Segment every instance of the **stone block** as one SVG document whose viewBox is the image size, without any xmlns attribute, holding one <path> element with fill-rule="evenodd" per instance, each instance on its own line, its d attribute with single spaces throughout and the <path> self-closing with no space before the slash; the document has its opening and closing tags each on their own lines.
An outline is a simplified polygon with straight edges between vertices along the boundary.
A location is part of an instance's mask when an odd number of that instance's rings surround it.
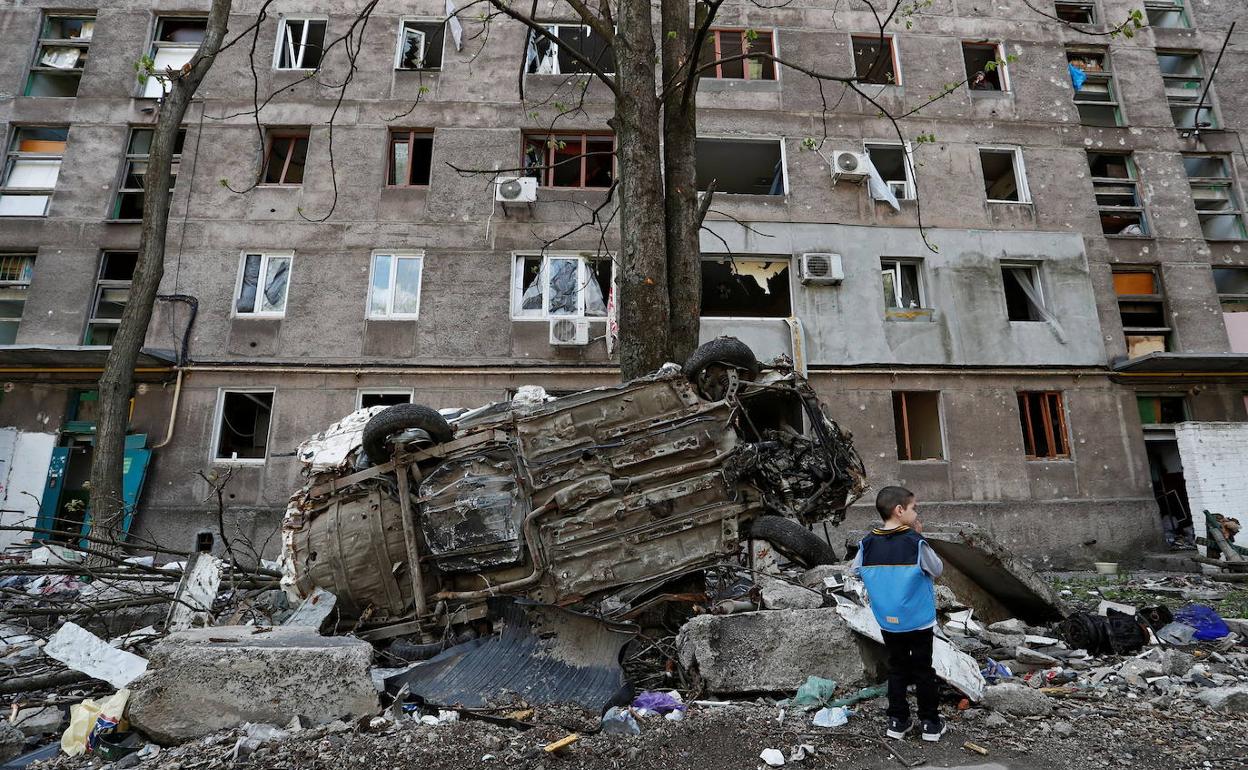
<svg viewBox="0 0 1248 770">
<path fill-rule="evenodd" d="M 1248 713 L 1248 686 L 1230 686 L 1206 689 L 1200 692 L 1196 697 L 1200 701 L 1214 710 L 1241 713 Z"/>
<path fill-rule="evenodd" d="M 1048 715 L 1053 710 L 1053 704 L 1045 694 L 1023 685 L 1008 683 L 989 686 L 984 690 L 981 703 L 992 710 L 1016 716 Z"/>
<path fill-rule="evenodd" d="M 763 608 L 772 610 L 812 609 L 822 606 L 824 600 L 823 595 L 818 587 L 812 588 L 796 585 L 781 579 L 764 576 L 759 576 L 758 581 L 761 601 Z"/>
</svg>

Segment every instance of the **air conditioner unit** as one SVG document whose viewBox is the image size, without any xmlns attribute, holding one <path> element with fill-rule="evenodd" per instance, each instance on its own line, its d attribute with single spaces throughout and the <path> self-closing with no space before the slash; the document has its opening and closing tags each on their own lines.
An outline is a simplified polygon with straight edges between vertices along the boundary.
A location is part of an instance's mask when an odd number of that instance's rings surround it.
<svg viewBox="0 0 1248 770">
<path fill-rule="evenodd" d="M 842 180 L 857 183 L 861 183 L 867 179 L 868 175 L 867 169 L 870 162 L 869 157 L 866 152 L 844 151 L 838 151 L 833 155 L 832 170 L 833 185 Z"/>
<path fill-rule="evenodd" d="M 833 253 L 805 253 L 801 255 L 800 268 L 800 280 L 804 284 L 838 285 L 844 280 L 842 259 L 841 255 Z"/>
<path fill-rule="evenodd" d="M 553 346 L 584 346 L 589 344 L 589 336 L 590 322 L 585 319 L 568 319 L 551 319 L 549 325 L 549 344 Z"/>
<path fill-rule="evenodd" d="M 537 195 L 538 179 L 531 177 L 522 177 L 500 176 L 495 179 L 495 200 L 504 203 L 531 203 L 536 201 Z"/>
</svg>

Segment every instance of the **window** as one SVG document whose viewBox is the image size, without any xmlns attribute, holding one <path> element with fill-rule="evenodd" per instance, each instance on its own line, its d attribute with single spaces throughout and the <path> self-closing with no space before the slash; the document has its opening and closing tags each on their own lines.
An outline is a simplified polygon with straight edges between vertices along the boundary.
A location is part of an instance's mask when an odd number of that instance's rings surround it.
<svg viewBox="0 0 1248 770">
<path fill-rule="evenodd" d="M 1059 0 L 1054 3 L 1055 14 L 1059 20 L 1069 23 L 1086 24 L 1097 24 L 1096 6 L 1094 0 Z"/>
<path fill-rule="evenodd" d="M 1135 167 L 1131 155 L 1127 153 L 1088 152 L 1088 158 L 1091 179 L 1102 228 L 1105 235 L 1128 236 L 1147 236 L 1149 232 Z"/>
<path fill-rule="evenodd" d="M 1209 240 L 1237 240 L 1245 237 L 1242 210 L 1231 174 L 1229 156 L 1207 155 L 1188 155 L 1183 157 L 1183 161 L 1201 228 L 1205 238 Z"/>
<path fill-rule="evenodd" d="M 1170 328 L 1166 316 L 1164 299 L 1156 272 L 1152 270 L 1122 269 L 1113 271 L 1113 282 L 1129 357 L 1133 358 L 1154 352 L 1163 352 L 1169 349 Z"/>
<path fill-rule="evenodd" d="M 162 78 L 167 69 L 178 71 L 191 60 L 201 44 L 206 30 L 206 18 L 160 17 L 156 23 L 156 30 L 150 55 L 153 61 L 153 70 L 156 76 L 149 76 L 143 84 L 143 98 L 159 98 L 169 91 L 168 85 Z"/>
<path fill-rule="evenodd" d="M 1006 303 L 1007 316 L 1010 321 L 1031 322 L 1045 321 L 1044 300 L 1038 266 L 1029 264 L 1006 264 L 1001 265 L 1002 278 Z"/>
<path fill-rule="evenodd" d="M 237 315 L 280 317 L 284 315 L 288 290 L 289 277 L 293 254 L 288 253 L 243 253 L 236 295 L 235 311 Z"/>
<path fill-rule="evenodd" d="M 714 180 L 716 194 L 784 195 L 787 191 L 783 142 L 777 139 L 732 139 L 699 137 L 697 141 L 696 173 L 698 190 L 705 191 Z"/>
<path fill-rule="evenodd" d="M 1062 396 L 1060 392 L 1019 392 L 1017 396 L 1026 457 L 1030 459 L 1051 459 L 1068 458 L 1070 454 Z"/>
<path fill-rule="evenodd" d="M 881 274 L 885 311 L 921 309 L 925 307 L 921 275 L 921 262 L 917 260 L 905 260 L 885 258 L 881 260 Z"/>
<path fill-rule="evenodd" d="M 898 143 L 878 142 L 864 142 L 864 147 L 877 171 L 898 200 L 917 198 L 909 147 Z"/>
<path fill-rule="evenodd" d="M 557 44 L 530 31 L 526 51 L 526 73 L 563 75 L 593 72 L 571 56 L 573 50 L 605 74 L 613 73 L 615 68 L 614 56 L 610 44 L 588 25 L 550 24 L 545 28 L 559 40 Z"/>
<path fill-rule="evenodd" d="M 979 151 L 987 201 L 995 202 L 1029 203 L 1030 199 L 1026 183 L 1021 150 L 1014 148 L 981 148 Z"/>
<path fill-rule="evenodd" d="M 1168 395 L 1137 395 L 1137 404 L 1141 422 L 1145 426 L 1158 426 L 1171 425 L 1188 420 L 1186 401 L 1185 397 Z"/>
<path fill-rule="evenodd" d="M 371 319 L 413 319 L 418 318 L 423 259 L 423 252 L 373 252 L 367 317 Z"/>
<path fill-rule="evenodd" d="M 614 137 L 610 135 L 588 134 L 527 134 L 525 138 L 524 164 L 527 176 L 538 178 L 540 186 L 551 187 L 592 188 L 609 188 L 614 178 Z"/>
<path fill-rule="evenodd" d="M 14 130 L 8 150 L 0 193 L 0 216 L 26 216 L 41 217 L 46 215 L 48 204 L 58 178 L 67 141 L 68 127 L 19 127 Z"/>
<path fill-rule="evenodd" d="M 1167 99 L 1175 127 L 1184 129 L 1215 127 L 1217 123 L 1213 111 L 1211 94 L 1205 94 L 1206 80 L 1200 55 L 1196 52 L 1158 51 L 1157 56 Z"/>
<path fill-rule="evenodd" d="M 299 185 L 303 183 L 309 139 L 308 129 L 295 129 L 293 130 L 272 130 L 268 132 L 264 178 L 264 184 Z"/>
<path fill-rule="evenodd" d="M 546 319 L 552 317 L 606 317 L 606 301 L 610 294 L 612 278 L 612 259 L 575 255 L 548 254 L 544 256 L 536 255 L 517 255 L 514 262 L 512 311 L 514 318 Z"/>
<path fill-rule="evenodd" d="M 965 69 L 969 88 L 973 91 L 989 91 L 1004 92 L 1010 90 L 1009 81 L 1004 52 L 999 44 L 992 43 L 964 42 L 962 46 Z"/>
<path fill-rule="evenodd" d="M 432 157 L 433 132 L 428 130 L 400 130 L 390 132 L 390 148 L 387 175 L 387 186 L 427 186 L 430 180 Z"/>
<path fill-rule="evenodd" d="M 883 85 L 896 85 L 900 83 L 899 72 L 896 58 L 893 37 L 876 35 L 874 36 L 852 36 L 851 39 L 856 75 L 863 83 Z"/>
<path fill-rule="evenodd" d="M 1150 26 L 1165 28 L 1187 28 L 1191 26 L 1185 6 L 1184 0 L 1144 0 L 1144 9 Z"/>
<path fill-rule="evenodd" d="M 776 63 L 770 59 L 759 57 L 737 58 L 752 53 L 758 53 L 774 55 L 773 32 L 738 29 L 712 29 L 707 36 L 701 54 L 700 65 L 708 65 L 712 62 L 719 62 L 702 71 L 702 77 L 718 79 L 775 80 L 777 76 Z M 732 58 L 732 61 L 719 61 Z"/>
<path fill-rule="evenodd" d="M 122 314 L 129 298 L 133 275 L 138 256 L 136 252 L 103 252 L 96 287 L 84 341 L 85 345 L 111 345 L 119 327 Z"/>
<path fill-rule="evenodd" d="M 24 92 L 26 96 L 43 97 L 76 97 L 81 75 L 87 61 L 96 18 L 88 16 L 59 16 L 49 15 L 44 18 L 34 60 Z"/>
<path fill-rule="evenodd" d="M 402 70 L 440 70 L 442 63 L 446 21 L 442 20 L 401 20 L 397 39 L 395 69 Z"/>
<path fill-rule="evenodd" d="M 1248 353 L 1248 268 L 1240 267 L 1231 268 L 1213 268 L 1213 279 L 1217 290 L 1230 345 L 1230 351 L 1237 353 Z"/>
<path fill-rule="evenodd" d="M 360 389 L 357 393 L 357 409 L 368 408 L 379 406 L 389 407 L 413 402 L 413 392 L 411 388 L 377 388 L 373 389 Z"/>
<path fill-rule="evenodd" d="M 701 266 L 702 288 L 701 317 L 783 318 L 792 316 L 790 276 L 790 258 L 786 256 L 768 257 L 732 257 L 726 256 L 703 256 Z"/>
<path fill-rule="evenodd" d="M 279 21 L 274 60 L 274 68 L 280 70 L 314 70 L 320 66 L 325 40 L 327 24 L 326 19 L 284 17 Z"/>
<path fill-rule="evenodd" d="M 216 414 L 216 435 L 214 459 L 218 461 L 235 462 L 263 463 L 267 455 L 268 442 L 274 396 L 273 390 L 223 390 L 219 392 Z"/>
<path fill-rule="evenodd" d="M 11 345 L 15 343 L 23 312 L 29 286 L 33 275 L 34 254 L 0 254 L 0 345 Z"/>
<path fill-rule="evenodd" d="M 1092 126 L 1120 126 L 1124 124 L 1116 93 L 1114 77 L 1110 69 L 1109 55 L 1106 49 L 1067 49 L 1068 71 L 1074 90 L 1073 100 L 1078 112 L 1081 124 Z"/>
<path fill-rule="evenodd" d="M 128 142 L 123 171 L 111 216 L 115 220 L 141 220 L 143 215 L 143 199 L 148 159 L 154 135 L 154 129 L 146 128 L 132 128 Z M 172 186 L 175 184 L 185 137 L 185 130 L 181 129 L 176 139 L 171 169 L 172 174 L 170 195 L 172 198 Z"/>
<path fill-rule="evenodd" d="M 903 461 L 942 460 L 944 456 L 938 392 L 914 392 L 896 391 L 892 393 L 898 459 Z"/>
</svg>

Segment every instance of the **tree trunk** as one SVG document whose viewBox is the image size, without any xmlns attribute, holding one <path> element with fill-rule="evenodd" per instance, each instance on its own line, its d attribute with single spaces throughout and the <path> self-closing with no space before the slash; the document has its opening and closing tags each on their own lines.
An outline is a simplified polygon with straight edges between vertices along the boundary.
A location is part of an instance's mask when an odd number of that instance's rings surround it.
<svg viewBox="0 0 1248 770">
<path fill-rule="evenodd" d="M 682 364 L 698 345 L 700 327 L 701 263 L 699 238 L 700 224 L 696 174 L 696 64 L 699 52 L 691 50 L 693 35 L 689 4 L 683 0 L 664 0 L 662 7 L 662 64 L 663 82 L 669 86 L 664 108 L 665 219 L 670 316 L 671 359 Z M 691 77 L 693 81 L 687 88 L 670 86 Z"/>
<path fill-rule="evenodd" d="M 146 336 L 158 290 L 162 279 L 171 184 L 171 162 L 178 133 L 193 95 L 209 70 L 225 36 L 232 0 L 213 0 L 204 38 L 199 50 L 182 74 L 172 79 L 170 90 L 159 107 L 144 183 L 143 218 L 139 251 L 128 300 L 99 381 L 99 406 L 91 480 L 90 502 L 93 535 L 111 544 L 103 547 L 108 551 L 116 551 L 116 544 L 121 542 L 121 525 L 126 511 L 122 492 L 124 450 L 134 370 Z"/>
<path fill-rule="evenodd" d="M 620 353 L 621 375 L 626 380 L 654 371 L 671 357 L 669 338 L 670 309 L 664 199 L 660 151 L 660 114 L 655 71 L 656 51 L 649 0 L 620 0 L 615 53 L 619 91 L 613 124 L 617 137 L 621 204 L 620 211 L 621 244 L 618 269 L 620 292 L 619 324 L 622 331 Z"/>
</svg>

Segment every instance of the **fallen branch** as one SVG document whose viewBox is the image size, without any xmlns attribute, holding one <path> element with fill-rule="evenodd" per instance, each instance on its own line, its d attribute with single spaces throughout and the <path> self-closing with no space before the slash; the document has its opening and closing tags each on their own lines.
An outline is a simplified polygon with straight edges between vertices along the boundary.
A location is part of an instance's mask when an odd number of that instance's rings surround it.
<svg viewBox="0 0 1248 770">
<path fill-rule="evenodd" d="M 68 670 L 25 677 L 15 677 L 7 678 L 0 682 L 0 694 L 9 694 L 23 692 L 36 691 L 63 685 L 76 683 L 90 679 L 87 675 L 80 672 Z"/>
</svg>

